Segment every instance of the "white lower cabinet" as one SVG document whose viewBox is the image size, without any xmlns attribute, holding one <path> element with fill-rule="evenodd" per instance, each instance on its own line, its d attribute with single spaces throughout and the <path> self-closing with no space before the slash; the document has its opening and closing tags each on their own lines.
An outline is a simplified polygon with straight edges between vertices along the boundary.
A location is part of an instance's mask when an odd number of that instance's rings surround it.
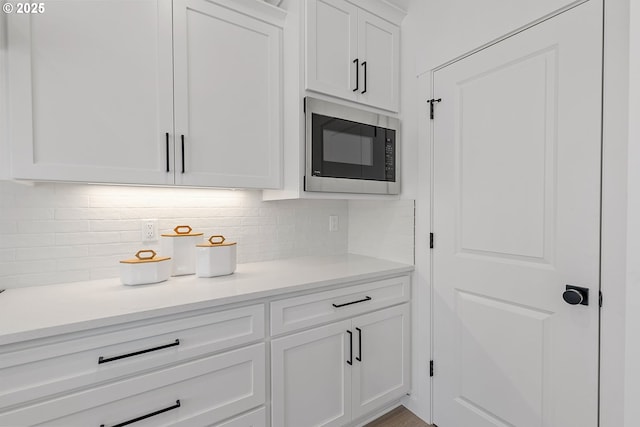
<svg viewBox="0 0 640 427">
<path fill-rule="evenodd" d="M 274 340 L 271 344 L 272 354 L 272 409 L 273 427 L 288 426 L 295 427 L 312 426 L 342 426 L 351 420 L 351 407 L 352 365 L 347 364 L 350 343 L 346 332 L 351 326 L 351 320 L 346 320 Z"/>
<path fill-rule="evenodd" d="M 0 415 L 0 425 L 71 426 L 97 426 L 112 427 L 136 423 L 136 426 L 197 426 L 210 425 L 265 403 L 265 343 L 255 345 L 185 363 L 166 369 L 108 384 L 9 412 Z"/>
<path fill-rule="evenodd" d="M 245 414 L 227 421 L 220 424 L 217 424 L 213 427 L 266 427 L 266 411 L 264 407 L 258 409 Z"/>
<path fill-rule="evenodd" d="M 273 427 L 343 426 L 358 418 L 400 398 L 410 390 L 409 303 L 392 307 L 273 340 L 272 345 L 272 411 Z"/>
<path fill-rule="evenodd" d="M 10 344 L 0 345 L 0 426 L 85 426 L 118 427 L 126 426 L 263 427 L 347 426 L 364 420 L 366 416 L 398 400 L 410 390 L 409 276 L 404 275 L 269 301 L 271 322 L 271 372 L 268 368 L 265 301 L 235 308 L 190 311 Z M 271 402 L 266 400 L 269 375 L 271 380 Z M 266 415 L 271 403 L 271 422 Z"/>
<path fill-rule="evenodd" d="M 399 306 L 367 314 L 353 319 L 354 357 L 354 365 L 352 380 L 352 418 L 356 419 L 381 407 L 390 402 L 403 396 L 409 391 L 410 381 L 410 331 L 409 322 L 410 316 L 409 303 Z"/>
</svg>

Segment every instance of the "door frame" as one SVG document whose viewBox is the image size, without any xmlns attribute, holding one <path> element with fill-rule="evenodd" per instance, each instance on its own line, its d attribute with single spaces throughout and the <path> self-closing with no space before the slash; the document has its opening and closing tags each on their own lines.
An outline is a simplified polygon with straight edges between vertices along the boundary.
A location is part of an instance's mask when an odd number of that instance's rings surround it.
<svg viewBox="0 0 640 427">
<path fill-rule="evenodd" d="M 623 18 L 629 14 L 629 7 L 609 0 L 601 0 L 603 4 L 603 62 L 601 144 L 602 149 L 601 168 L 600 289 L 604 296 L 604 303 L 600 311 L 599 356 L 599 426 L 622 426 L 624 414 L 624 392 L 625 300 L 624 275 L 626 271 L 627 148 L 628 98 L 628 68 L 624 68 L 629 50 L 620 49 L 620 45 L 628 47 L 628 22 L 622 26 Z M 418 164 L 425 166 L 418 168 L 418 188 L 416 200 L 415 261 L 414 280 L 425 285 L 426 290 L 419 303 L 424 303 L 429 309 L 429 314 L 420 319 L 429 333 L 426 357 L 433 359 L 433 295 L 432 254 L 428 243 L 433 224 L 433 128 L 429 119 L 429 105 L 424 101 L 434 97 L 434 73 L 452 64 L 582 4 L 590 0 L 578 0 L 570 4 L 433 68 L 417 75 L 420 98 L 418 105 Z M 433 381 L 430 380 L 426 396 L 429 405 L 427 422 L 433 422 Z"/>
</svg>

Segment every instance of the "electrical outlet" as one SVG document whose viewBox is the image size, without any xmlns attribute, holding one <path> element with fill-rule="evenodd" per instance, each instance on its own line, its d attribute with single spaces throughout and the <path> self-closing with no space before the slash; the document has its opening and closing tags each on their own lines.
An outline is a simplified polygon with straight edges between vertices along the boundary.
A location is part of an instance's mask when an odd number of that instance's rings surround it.
<svg viewBox="0 0 640 427">
<path fill-rule="evenodd" d="M 158 241 L 157 224 L 157 220 L 153 219 L 142 220 L 141 227 L 141 239 L 143 243 L 156 242 Z"/>
<path fill-rule="evenodd" d="M 339 229 L 339 223 L 338 218 L 340 218 L 336 215 L 330 215 L 329 218 L 329 231 L 332 232 L 337 232 Z"/>
</svg>

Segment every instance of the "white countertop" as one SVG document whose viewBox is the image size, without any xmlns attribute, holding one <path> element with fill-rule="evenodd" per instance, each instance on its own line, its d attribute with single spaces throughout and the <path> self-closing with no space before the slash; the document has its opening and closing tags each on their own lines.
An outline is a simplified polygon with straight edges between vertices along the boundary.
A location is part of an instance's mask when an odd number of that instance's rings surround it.
<svg viewBox="0 0 640 427">
<path fill-rule="evenodd" d="M 151 285 L 123 286 L 118 278 L 56 285 L 9 289 L 0 294 L 0 345 L 147 318 L 157 316 L 280 295 L 289 292 L 316 289 L 341 283 L 370 279 L 413 271 L 414 266 L 358 255 L 346 254 L 333 256 L 296 258 L 254 263 L 238 264 L 236 272 L 231 275 L 212 278 L 197 278 L 193 276 L 172 277 L 168 281 Z"/>
</svg>

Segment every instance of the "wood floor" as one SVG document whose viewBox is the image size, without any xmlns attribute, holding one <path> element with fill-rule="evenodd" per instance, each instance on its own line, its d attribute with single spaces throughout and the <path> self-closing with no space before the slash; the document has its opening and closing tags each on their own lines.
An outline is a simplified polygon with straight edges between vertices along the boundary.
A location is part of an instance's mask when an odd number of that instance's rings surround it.
<svg viewBox="0 0 640 427">
<path fill-rule="evenodd" d="M 432 427 L 420 419 L 402 405 L 363 427 Z"/>
</svg>

